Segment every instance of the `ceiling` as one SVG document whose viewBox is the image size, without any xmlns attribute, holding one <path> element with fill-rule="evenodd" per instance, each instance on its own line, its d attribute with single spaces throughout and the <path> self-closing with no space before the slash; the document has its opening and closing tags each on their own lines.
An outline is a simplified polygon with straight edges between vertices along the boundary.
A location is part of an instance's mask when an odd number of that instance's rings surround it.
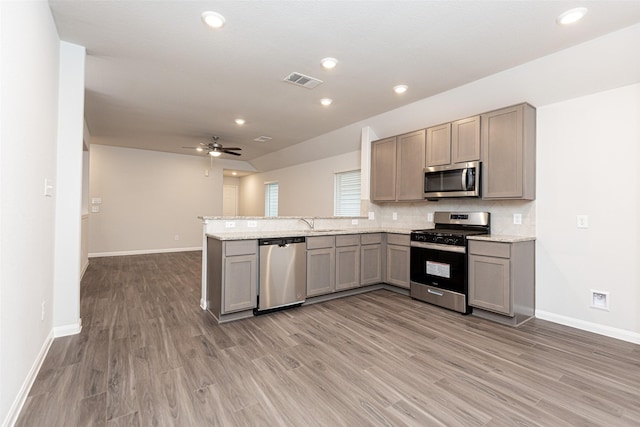
<svg viewBox="0 0 640 427">
<path fill-rule="evenodd" d="M 185 154 L 199 154 L 189 149 L 218 135 L 223 145 L 242 147 L 242 156 L 222 156 L 249 161 L 358 121 L 407 104 L 640 22 L 640 1 L 250 1 L 139 1 L 49 0 L 61 40 L 87 47 L 85 116 L 94 143 Z M 590 10 L 582 21 L 570 26 L 559 26 L 554 20 L 565 10 L 584 5 Z M 282 80 L 293 71 L 323 80 L 315 89 L 299 87 Z M 201 13 L 209 10 L 219 12 L 227 19 L 224 28 L 215 30 L 203 26 Z M 340 62 L 332 71 L 321 68 L 320 59 L 333 56 Z M 401 95 L 394 94 L 392 86 L 405 83 L 409 90 Z M 320 98 L 334 99 L 329 107 L 320 106 Z M 260 136 L 272 137 L 269 142 L 254 142 Z M 247 120 L 241 127 L 233 121 L 238 117 Z"/>
</svg>

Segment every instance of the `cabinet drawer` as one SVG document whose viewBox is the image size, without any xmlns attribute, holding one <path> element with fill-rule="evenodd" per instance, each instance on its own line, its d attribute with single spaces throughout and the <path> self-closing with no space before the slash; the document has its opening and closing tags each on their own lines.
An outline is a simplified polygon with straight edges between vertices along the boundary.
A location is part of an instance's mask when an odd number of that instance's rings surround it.
<svg viewBox="0 0 640 427">
<path fill-rule="evenodd" d="M 470 254 L 487 256 L 491 257 L 510 258 L 511 252 L 511 243 L 491 242 L 469 240 L 469 252 Z"/>
<path fill-rule="evenodd" d="M 237 241 L 225 241 L 225 256 L 249 255 L 257 253 L 257 240 L 241 240 Z"/>
<path fill-rule="evenodd" d="M 314 237 L 307 237 L 307 249 L 311 249 L 328 248 L 334 247 L 335 241 L 335 236 L 318 236 Z"/>
<path fill-rule="evenodd" d="M 387 234 L 387 244 L 395 245 L 408 246 L 410 245 L 410 235 L 400 234 Z"/>
<path fill-rule="evenodd" d="M 361 243 L 362 245 L 375 244 L 380 244 L 382 241 L 382 234 L 380 233 L 373 233 L 369 234 L 362 234 L 361 237 Z"/>
<path fill-rule="evenodd" d="M 335 246 L 337 247 L 352 246 L 356 246 L 360 244 L 360 236 L 358 235 L 338 235 L 336 236 L 335 237 Z"/>
</svg>

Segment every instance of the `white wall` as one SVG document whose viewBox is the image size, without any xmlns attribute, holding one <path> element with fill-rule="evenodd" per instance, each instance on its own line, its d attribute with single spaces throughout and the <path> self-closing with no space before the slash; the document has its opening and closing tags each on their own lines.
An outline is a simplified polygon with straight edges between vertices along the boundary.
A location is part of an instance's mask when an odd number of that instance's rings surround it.
<svg viewBox="0 0 640 427">
<path fill-rule="evenodd" d="M 154 252 L 202 248 L 202 223 L 197 216 L 222 215 L 222 168 L 218 166 L 211 167 L 210 159 L 205 157 L 155 152 L 92 144 L 90 160 L 90 198 L 101 198 L 100 213 L 90 213 L 89 250 L 90 256 L 96 256 Z M 205 176 L 205 170 L 209 170 L 209 177 Z M 174 240 L 175 235 L 179 235 L 179 240 Z"/>
<path fill-rule="evenodd" d="M 279 183 L 278 216 L 333 216 L 334 178 L 334 173 L 360 169 L 360 152 L 356 151 L 337 156 L 263 173 L 252 174 L 241 179 L 240 198 L 240 215 L 247 216 L 264 216 L 264 183 L 275 181 Z"/>
<path fill-rule="evenodd" d="M 612 332 L 640 343 L 640 169 L 637 164 L 640 157 L 640 84 L 628 86 L 538 108 L 538 179 L 537 220 L 537 316 L 603 333 Z M 610 312 L 590 308 L 590 289 L 610 292 Z M 576 229 L 576 215 L 588 215 L 589 229 Z"/>
<path fill-rule="evenodd" d="M 44 179 L 56 180 L 56 143 L 58 110 L 59 40 L 48 4 L 44 1 L 25 2 L 0 2 L 0 243 L 0 423 L 9 425 L 17 414 L 27 391 L 52 338 L 52 321 L 54 262 L 54 225 L 56 183 L 54 182 L 54 197 L 44 197 Z M 41 304 L 45 302 L 45 318 L 41 321 Z"/>
<path fill-rule="evenodd" d="M 57 188 L 56 201 L 56 224 L 54 281 L 53 322 L 55 336 L 64 336 L 80 332 L 80 298 L 81 252 L 83 160 L 84 108 L 84 69 L 86 52 L 84 47 L 61 41 L 60 48 L 59 95 L 58 112 L 57 164 L 56 183 Z"/>
</svg>

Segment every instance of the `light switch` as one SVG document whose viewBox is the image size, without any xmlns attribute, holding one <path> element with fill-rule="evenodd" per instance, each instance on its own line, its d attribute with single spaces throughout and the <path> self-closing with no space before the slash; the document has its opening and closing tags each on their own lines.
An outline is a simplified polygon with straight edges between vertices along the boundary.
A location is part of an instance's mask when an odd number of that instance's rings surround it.
<svg viewBox="0 0 640 427">
<path fill-rule="evenodd" d="M 94 204 L 100 204 L 102 203 L 102 199 L 99 197 L 95 197 L 91 199 L 91 203 Z"/>
<path fill-rule="evenodd" d="M 91 212 L 94 213 L 99 213 L 100 211 L 100 206 L 99 206 L 96 205 L 91 207 Z"/>
<path fill-rule="evenodd" d="M 53 181 L 49 179 L 45 178 L 44 187 L 44 196 L 48 197 L 52 197 L 53 195 Z"/>
</svg>

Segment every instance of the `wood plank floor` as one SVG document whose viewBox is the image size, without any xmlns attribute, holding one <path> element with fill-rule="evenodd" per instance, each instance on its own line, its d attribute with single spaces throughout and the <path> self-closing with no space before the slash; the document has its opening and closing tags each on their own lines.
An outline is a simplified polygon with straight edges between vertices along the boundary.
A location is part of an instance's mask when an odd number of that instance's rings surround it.
<svg viewBox="0 0 640 427">
<path fill-rule="evenodd" d="M 378 291 L 221 325 L 200 309 L 200 252 L 92 259 L 81 286 L 82 334 L 55 339 L 18 420 L 17 426 L 459 426 L 640 426 L 640 346 L 537 320 L 515 329 L 440 309 L 388 291 Z"/>
</svg>

